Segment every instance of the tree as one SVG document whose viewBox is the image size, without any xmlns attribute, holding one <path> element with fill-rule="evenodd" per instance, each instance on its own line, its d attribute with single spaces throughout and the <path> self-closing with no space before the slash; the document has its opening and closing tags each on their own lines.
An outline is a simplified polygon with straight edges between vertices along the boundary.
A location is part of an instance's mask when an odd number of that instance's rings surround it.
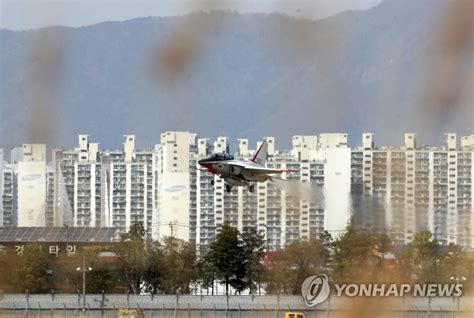
<svg viewBox="0 0 474 318">
<path fill-rule="evenodd" d="M 332 259 L 331 258 L 332 251 L 334 242 L 332 237 L 330 233 L 327 231 L 321 232 L 318 237 L 319 243 L 323 249 L 322 251 L 322 255 L 324 260 L 324 272 L 326 273 L 329 271 Z"/>
<path fill-rule="evenodd" d="M 441 259 L 440 269 L 441 281 L 448 283 L 453 283 L 458 282 L 463 284 L 463 290 L 466 294 L 474 292 L 474 253 L 467 251 L 458 245 L 450 244 L 446 252 L 442 254 Z"/>
<path fill-rule="evenodd" d="M 145 236 L 146 232 L 141 221 L 132 225 L 127 233 L 122 234 L 119 242 L 116 248 L 116 251 L 119 256 L 119 262 L 121 271 L 128 286 L 134 294 L 139 294 L 141 290 L 141 285 L 144 280 L 144 276 L 146 269 L 146 258 L 147 256 L 146 251 Z"/>
<path fill-rule="evenodd" d="M 295 241 L 286 246 L 283 250 L 277 252 L 271 261 L 265 273 L 265 280 L 267 285 L 266 292 L 272 294 L 300 294 L 301 283 L 309 276 L 327 272 L 327 266 L 330 253 L 330 236 L 324 235 L 319 239 L 301 240 Z"/>
<path fill-rule="evenodd" d="M 373 269 L 377 259 L 375 252 L 376 239 L 370 232 L 363 230 L 357 230 L 352 219 L 350 220 L 344 233 L 337 237 L 334 242 L 333 268 L 335 280 L 339 282 L 352 282 L 373 280 L 377 273 Z"/>
<path fill-rule="evenodd" d="M 216 279 L 217 275 L 215 267 L 213 266 L 213 262 L 211 258 L 211 254 L 207 253 L 198 263 L 198 277 L 201 287 L 207 290 L 208 288 L 212 288 L 212 295 L 214 295 L 214 282 Z"/>
<path fill-rule="evenodd" d="M 71 256 L 63 255 L 58 257 L 54 262 L 53 269 L 54 287 L 55 291 L 69 293 L 75 292 L 78 290 L 82 290 L 82 273 L 76 270 L 78 267 L 82 267 L 83 263 L 83 257 L 85 257 L 85 262 L 87 267 L 91 267 L 92 271 L 86 273 L 86 291 L 89 293 L 111 292 L 115 282 L 114 273 L 109 263 L 104 260 L 96 253 L 83 251 L 82 253 Z"/>
<path fill-rule="evenodd" d="M 40 246 L 36 244 L 29 244 L 24 247 L 23 255 L 17 257 L 18 260 L 16 268 L 14 271 L 14 278 L 17 286 L 19 286 L 21 291 L 28 290 L 35 293 L 39 292 L 43 292 L 50 289 L 51 285 L 48 275 L 48 270 L 49 268 L 46 254 L 42 250 Z"/>
<path fill-rule="evenodd" d="M 376 246 L 379 253 L 385 254 L 391 252 L 393 252 L 393 246 L 391 238 L 386 234 L 382 234 L 376 237 Z"/>
<path fill-rule="evenodd" d="M 190 285 L 197 280 L 197 275 L 196 254 L 194 245 L 174 237 L 165 237 L 163 244 L 155 243 L 150 253 L 148 270 L 145 276 L 145 281 L 147 281 L 148 289 L 153 292 L 161 291 L 166 294 L 186 294 L 190 293 Z"/>
<path fill-rule="evenodd" d="M 448 248 L 446 252 L 442 254 L 441 259 L 440 270 L 443 281 L 447 283 L 453 282 L 456 278 L 459 280 L 463 280 L 462 277 L 466 278 L 466 284 L 468 279 L 472 276 L 473 269 L 469 259 L 468 253 L 460 246 L 453 244 L 449 244 Z"/>
<path fill-rule="evenodd" d="M 216 278 L 222 280 L 226 288 L 226 295 L 228 295 L 229 287 L 230 285 L 238 291 L 245 289 L 245 281 L 244 283 L 245 269 L 241 241 L 239 237 L 239 231 L 227 222 L 225 222 L 221 228 L 214 241 L 210 245 L 210 250 L 206 256 L 208 265 L 215 268 Z"/>
<path fill-rule="evenodd" d="M 441 263 L 441 255 L 439 242 L 432 237 L 432 233 L 428 230 L 424 230 L 415 234 L 411 245 L 404 252 L 399 255 L 399 262 L 402 270 L 407 278 L 414 279 L 418 282 L 425 283 L 436 283 L 440 277 L 439 267 Z"/>
<path fill-rule="evenodd" d="M 146 269 L 144 273 L 144 277 L 145 287 L 146 291 L 155 294 L 159 292 L 160 282 L 162 274 L 160 262 L 162 257 L 162 252 L 161 245 L 159 241 L 153 241 L 148 244 L 147 250 L 147 254 Z"/>
<path fill-rule="evenodd" d="M 82 290 L 82 274 L 76 270 L 76 268 L 82 266 L 82 258 L 77 255 L 71 256 L 64 255 L 60 255 L 53 264 L 54 278 L 54 288 L 56 292 L 63 293 L 73 293 L 78 290 Z"/>
<path fill-rule="evenodd" d="M 87 275 L 87 284 L 86 288 L 88 293 L 98 293 L 111 291 L 114 286 L 114 279 L 112 270 L 107 262 L 99 257 L 96 253 L 87 257 L 86 256 L 86 261 L 93 270 L 85 275 Z"/>
<path fill-rule="evenodd" d="M 265 254 L 264 247 L 264 237 L 261 233 L 257 233 L 256 230 L 248 229 L 241 234 L 242 246 L 242 258 L 244 262 L 244 289 L 248 288 L 251 294 L 255 293 L 263 279 L 263 268 L 261 262 Z"/>
<path fill-rule="evenodd" d="M 0 252 L 0 290 L 4 292 L 20 292 L 18 291 L 25 292 L 21 291 L 15 281 L 15 275 L 12 275 L 14 271 L 17 267 L 18 257 L 16 254 L 12 256 L 13 255 L 8 255 L 3 248 Z"/>
</svg>

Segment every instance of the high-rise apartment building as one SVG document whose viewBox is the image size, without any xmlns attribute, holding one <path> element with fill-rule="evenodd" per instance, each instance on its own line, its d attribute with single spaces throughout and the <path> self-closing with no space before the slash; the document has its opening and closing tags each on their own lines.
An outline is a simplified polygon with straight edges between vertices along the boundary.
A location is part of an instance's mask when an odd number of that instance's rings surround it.
<svg viewBox="0 0 474 318">
<path fill-rule="evenodd" d="M 325 134 L 320 136 L 324 146 L 318 144 L 318 136 L 294 136 L 293 141 L 293 150 L 281 152 L 277 151 L 275 137 L 264 137 L 268 144 L 268 154 L 267 167 L 274 168 L 289 169 L 290 171 L 277 178 L 286 178 L 288 181 L 257 183 L 255 193 L 250 193 L 245 187 L 238 187 L 229 193 L 225 191 L 224 180 L 198 168 L 190 169 L 191 188 L 196 187 L 196 199 L 191 195 L 191 204 L 196 203 L 196 207 L 191 206 L 190 240 L 204 250 L 213 239 L 217 230 L 226 220 L 241 231 L 249 229 L 260 231 L 264 234 L 268 249 L 277 249 L 296 239 L 315 237 L 325 229 L 325 223 L 331 224 L 333 230 L 340 230 L 344 228 L 349 218 L 349 212 L 341 216 L 340 206 L 346 209 L 349 205 L 350 179 L 350 150 L 347 146 L 347 134 Z M 192 155 L 191 167 L 196 166 L 197 160 L 216 152 L 229 151 L 229 142 L 227 137 L 219 137 L 211 146 L 207 139 L 197 139 L 197 152 Z M 250 153 L 247 139 L 239 139 L 238 148 L 235 155 L 240 159 L 248 159 Z M 323 196 L 325 187 L 336 188 L 341 197 L 330 198 L 324 203 Z M 331 218 L 325 219 L 326 206 L 338 213 L 332 224 Z"/>
<path fill-rule="evenodd" d="M 251 193 L 244 187 L 235 187 L 230 193 L 226 192 L 224 180 L 202 169 L 196 162 L 216 152 L 230 152 L 231 143 L 228 137 L 219 137 L 214 141 L 198 137 L 190 132 L 163 132 L 159 145 L 149 150 L 136 150 L 134 135 L 126 135 L 122 150 L 100 150 L 98 144 L 90 141 L 88 135 L 79 135 L 78 147 L 70 150 L 54 149 L 51 166 L 46 165 L 45 145 L 28 145 L 12 151 L 12 163 L 0 162 L 2 202 L 0 212 L 0 226 L 60 226 L 115 227 L 118 232 L 126 232 L 134 222 L 143 222 L 149 236 L 156 239 L 171 235 L 194 243 L 204 252 L 214 238 L 217 230 L 226 220 L 241 231 L 249 229 L 263 232 L 268 249 L 278 249 L 295 240 L 315 237 L 326 229 L 336 236 L 344 229 L 351 215 L 358 227 L 390 234 L 396 244 L 411 243 L 414 233 L 427 228 L 444 244 L 454 243 L 473 247 L 474 207 L 474 135 L 462 137 L 458 148 L 456 134 L 447 134 L 446 144 L 442 147 L 418 146 L 415 134 L 406 134 L 401 147 L 376 147 L 371 133 L 362 134 L 362 145 L 351 150 L 347 144 L 347 134 L 338 133 L 315 136 L 293 136 L 291 150 L 279 151 L 274 137 L 264 137 L 268 144 L 267 168 L 289 169 L 277 178 L 287 179 L 255 184 L 255 192 Z M 240 159 L 248 159 L 259 145 L 252 147 L 247 139 L 239 139 L 233 155 Z"/>
<path fill-rule="evenodd" d="M 334 234 L 338 235 L 345 227 L 351 216 L 351 200 L 350 196 L 351 188 L 351 170 L 350 166 L 351 158 L 351 150 L 347 145 L 347 134 L 338 133 L 332 134 L 320 134 L 320 139 L 317 150 L 317 158 L 324 163 L 323 167 L 324 171 L 324 217 L 325 215 L 324 229 Z"/>
<path fill-rule="evenodd" d="M 135 150 L 135 136 L 126 134 L 123 151 L 109 151 L 102 152 L 102 169 L 104 170 L 102 176 L 103 180 L 102 184 L 103 190 L 103 202 L 105 202 L 103 222 L 109 226 L 117 227 L 121 231 L 127 230 L 133 223 L 142 222 L 151 236 L 152 230 L 153 214 L 156 213 L 156 193 L 155 189 L 156 171 L 156 153 L 150 150 L 142 151 Z"/>
<path fill-rule="evenodd" d="M 53 169 L 49 166 L 47 166 L 46 171 L 46 186 L 45 209 L 45 222 L 47 227 L 52 227 L 55 225 L 54 212 L 54 173 Z"/>
<path fill-rule="evenodd" d="M 43 144 L 23 144 L 23 156 L 22 160 L 18 162 L 18 185 L 17 189 L 18 195 L 18 217 L 17 222 L 18 226 L 46 226 L 46 219 L 45 215 L 46 205 L 46 146 Z"/>
<path fill-rule="evenodd" d="M 17 214 L 17 208 L 16 210 L 17 202 L 16 179 L 16 175 L 14 171 L 13 164 L 7 163 L 4 158 L 6 158 L 4 154 L 3 149 L 0 149 L 0 194 L 1 198 L 0 203 L 0 226 L 7 227 L 15 226 L 17 224 L 16 220 Z"/>
<path fill-rule="evenodd" d="M 55 225 L 59 227 L 63 224 L 75 226 L 106 227 L 116 227 L 118 231 L 125 232 L 134 222 L 142 222 L 147 230 L 151 233 L 153 212 L 156 208 L 155 189 L 154 151 L 136 151 L 135 146 L 135 136 L 126 134 L 123 150 L 105 150 L 99 151 L 98 144 L 89 142 L 89 135 L 79 135 L 79 147 L 73 150 L 56 149 L 53 153 L 53 161 L 55 186 L 54 201 L 55 213 Z"/>
<path fill-rule="evenodd" d="M 191 188 L 191 182 L 190 163 L 192 158 L 190 149 L 195 143 L 196 136 L 187 132 L 166 132 L 161 135 L 161 143 L 156 147 L 157 157 L 157 212 L 153 221 L 153 237 L 173 236 L 184 240 L 189 241 L 190 237 L 190 215 L 192 212 L 191 194 L 195 192 L 195 188 Z"/>
<path fill-rule="evenodd" d="M 389 232 L 397 244 L 405 244 L 411 242 L 414 234 L 422 229 L 429 229 L 442 244 L 456 243 L 465 246 L 473 246 L 471 231 L 474 227 L 474 185 L 472 181 L 474 176 L 473 158 L 474 154 L 472 136 L 463 137 L 460 150 L 457 146 L 455 134 L 447 134 L 445 147 L 419 147 L 416 143 L 415 134 L 406 133 L 404 146 L 375 148 L 372 134 L 363 134 L 362 146 L 352 150 L 352 191 L 354 203 L 354 216 L 357 224 L 363 228 L 376 229 Z"/>
</svg>

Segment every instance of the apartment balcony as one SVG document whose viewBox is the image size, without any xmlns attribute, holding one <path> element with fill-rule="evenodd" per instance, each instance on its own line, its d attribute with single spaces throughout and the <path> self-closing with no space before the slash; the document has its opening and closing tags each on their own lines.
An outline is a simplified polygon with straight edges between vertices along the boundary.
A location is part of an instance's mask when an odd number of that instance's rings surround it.
<svg viewBox="0 0 474 318">
<path fill-rule="evenodd" d="M 90 208 L 90 204 L 89 202 L 81 203 L 83 202 L 78 202 L 77 204 L 78 208 L 85 208 L 89 209 Z"/>
<path fill-rule="evenodd" d="M 78 176 L 77 180 L 78 180 L 79 183 L 90 183 L 91 179 L 91 177 L 89 176 Z"/>
<path fill-rule="evenodd" d="M 135 171 L 142 173 L 143 173 L 145 169 L 145 165 L 141 164 L 137 164 L 132 167 L 136 170 Z"/>
<path fill-rule="evenodd" d="M 427 201 L 416 200 L 414 205 L 415 205 L 416 208 L 428 208 L 429 204 L 429 202 Z"/>
</svg>

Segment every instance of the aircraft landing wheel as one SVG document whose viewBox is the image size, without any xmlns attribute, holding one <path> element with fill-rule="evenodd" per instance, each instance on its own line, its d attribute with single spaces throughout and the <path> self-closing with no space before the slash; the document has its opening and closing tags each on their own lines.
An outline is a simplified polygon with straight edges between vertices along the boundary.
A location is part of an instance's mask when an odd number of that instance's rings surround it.
<svg viewBox="0 0 474 318">
<path fill-rule="evenodd" d="M 254 185 L 250 185 L 249 188 L 249 192 L 253 193 L 255 190 L 255 186 Z"/>
<path fill-rule="evenodd" d="M 226 191 L 230 193 L 232 189 L 232 185 L 226 184 L 225 189 L 226 187 Z"/>
<path fill-rule="evenodd" d="M 212 181 L 211 179 L 211 185 L 214 186 L 215 184 L 214 178 Z"/>
</svg>

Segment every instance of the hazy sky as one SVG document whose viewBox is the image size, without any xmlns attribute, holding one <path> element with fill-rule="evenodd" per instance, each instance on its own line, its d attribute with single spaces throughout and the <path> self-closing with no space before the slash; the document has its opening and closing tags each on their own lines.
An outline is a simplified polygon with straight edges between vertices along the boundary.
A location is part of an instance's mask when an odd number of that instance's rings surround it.
<svg viewBox="0 0 474 318">
<path fill-rule="evenodd" d="M 6 28 L 16 30 L 21 30 L 37 28 L 52 25 L 80 26 L 93 24 L 105 21 L 117 21 L 131 19 L 136 17 L 182 15 L 192 11 L 201 10 L 224 9 L 236 10 L 243 13 L 254 12 L 281 12 L 292 15 L 313 19 L 317 19 L 329 16 L 342 11 L 349 10 L 367 9 L 379 3 L 382 0 L 314 0 L 310 1 L 292 0 L 236 0 L 232 1 L 218 0 L 127 0 L 58 0 L 54 1 L 48 0 L 0 0 L 0 28 Z"/>
</svg>

